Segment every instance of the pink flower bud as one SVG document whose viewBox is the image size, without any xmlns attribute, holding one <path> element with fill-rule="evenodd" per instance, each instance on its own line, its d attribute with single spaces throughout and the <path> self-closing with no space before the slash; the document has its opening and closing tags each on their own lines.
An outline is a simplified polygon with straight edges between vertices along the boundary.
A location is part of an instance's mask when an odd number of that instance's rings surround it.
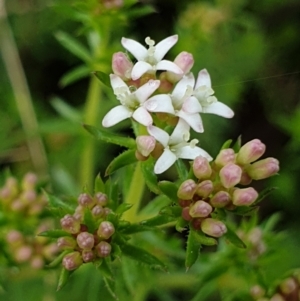
<svg viewBox="0 0 300 301">
<path fill-rule="evenodd" d="M 95 255 L 93 251 L 89 250 L 83 250 L 82 253 L 82 258 L 84 262 L 91 262 L 95 259 Z"/>
<path fill-rule="evenodd" d="M 64 256 L 63 261 L 62 259 L 62 264 L 64 267 L 66 269 L 71 271 L 76 269 L 83 264 L 82 258 L 80 253 L 78 252 L 73 252 Z"/>
<path fill-rule="evenodd" d="M 184 181 L 180 186 L 177 192 L 178 199 L 179 198 L 185 200 L 187 200 L 192 199 L 197 188 L 197 184 L 193 181 L 195 180 L 187 179 L 189 180 Z"/>
<path fill-rule="evenodd" d="M 280 287 L 281 291 L 285 294 L 289 294 L 293 292 L 297 287 L 297 284 L 294 278 L 290 277 L 288 278 L 287 278 L 281 282 Z"/>
<path fill-rule="evenodd" d="M 78 200 L 79 205 L 80 205 L 84 207 L 92 208 L 95 204 L 95 201 L 94 200 L 90 195 L 86 193 L 83 193 L 79 195 Z"/>
<path fill-rule="evenodd" d="M 222 149 L 217 156 L 215 160 L 215 164 L 219 167 L 222 167 L 228 164 L 229 163 L 235 163 L 235 153 L 233 149 L 229 148 L 227 149 Z"/>
<path fill-rule="evenodd" d="M 208 160 L 205 157 L 199 156 L 195 158 L 195 159 L 193 162 L 193 171 L 195 176 L 199 179 L 207 179 L 211 176 L 212 172 L 212 170 Z"/>
<path fill-rule="evenodd" d="M 68 214 L 67 213 L 60 221 L 60 222 L 62 229 L 69 233 L 75 234 L 79 232 L 80 230 L 80 222 L 77 220 L 72 216 Z"/>
<path fill-rule="evenodd" d="M 100 257 L 106 257 L 110 255 L 111 251 L 111 246 L 108 242 L 104 241 L 101 241 L 95 248 L 97 256 Z"/>
<path fill-rule="evenodd" d="M 243 145 L 240 149 L 237 155 L 237 163 L 244 165 L 248 164 L 255 161 L 261 157 L 264 154 L 266 147 L 259 139 L 254 139 Z"/>
<path fill-rule="evenodd" d="M 6 238 L 7 242 L 13 245 L 20 245 L 23 241 L 23 236 L 20 231 L 15 230 L 11 230 L 7 233 Z"/>
<path fill-rule="evenodd" d="M 251 177 L 248 174 L 244 169 L 242 172 L 242 174 L 241 179 L 239 183 L 239 184 L 244 185 L 249 185 L 252 181 Z"/>
<path fill-rule="evenodd" d="M 120 77 L 125 80 L 131 79 L 131 71 L 133 67 L 133 64 L 126 54 L 122 52 L 118 52 L 113 54 L 112 63 L 112 69 L 115 75 L 119 76 Z"/>
<path fill-rule="evenodd" d="M 22 201 L 26 204 L 29 204 L 35 201 L 36 201 L 37 195 L 35 191 L 33 190 L 26 190 L 28 191 L 24 191 L 21 195 L 21 197 Z"/>
<path fill-rule="evenodd" d="M 212 207 L 206 202 L 202 201 L 198 201 L 194 204 L 193 204 L 189 210 L 189 214 L 194 218 L 199 217 L 207 217 L 212 211 Z"/>
<path fill-rule="evenodd" d="M 156 143 L 156 141 L 154 137 L 146 135 L 142 135 L 144 136 L 138 136 L 136 139 L 137 146 L 137 150 L 145 157 L 148 157 L 153 150 L 154 150 Z"/>
<path fill-rule="evenodd" d="M 190 71 L 194 64 L 194 59 L 192 54 L 184 51 L 180 53 L 179 53 L 175 59 L 174 62 L 183 72 L 185 74 L 186 74 Z"/>
<path fill-rule="evenodd" d="M 108 201 L 108 199 L 107 195 L 101 192 L 97 192 L 99 193 L 96 193 L 94 197 L 96 201 L 97 204 L 103 207 L 107 205 Z"/>
<path fill-rule="evenodd" d="M 264 290 L 261 286 L 257 285 L 253 285 L 255 286 L 251 287 L 250 292 L 251 296 L 256 300 L 259 298 L 263 297 L 265 294 L 265 288 Z"/>
<path fill-rule="evenodd" d="M 69 237 L 65 236 L 66 237 L 62 237 L 58 238 L 57 243 L 58 248 L 61 250 L 72 250 L 77 246 L 76 241 L 73 237 Z"/>
<path fill-rule="evenodd" d="M 210 203 L 213 207 L 218 208 L 222 208 L 229 204 L 231 199 L 229 193 L 225 191 L 219 191 L 210 199 Z"/>
<path fill-rule="evenodd" d="M 196 194 L 201 197 L 205 198 L 209 196 L 212 192 L 214 188 L 214 186 L 211 180 L 205 180 L 198 184 L 197 188 L 196 189 Z"/>
<path fill-rule="evenodd" d="M 103 5 L 108 9 L 115 9 L 123 6 L 124 2 L 123 0 L 103 0 Z"/>
<path fill-rule="evenodd" d="M 27 245 L 23 245 L 17 249 L 16 250 L 14 255 L 15 259 L 18 263 L 22 263 L 28 261 L 32 255 L 33 251 L 31 246 Z"/>
<path fill-rule="evenodd" d="M 97 205 L 93 207 L 92 211 L 92 215 L 96 217 L 100 217 L 104 216 L 105 213 L 103 207 L 99 205 Z"/>
<path fill-rule="evenodd" d="M 285 301 L 286 299 L 281 295 L 277 293 L 274 295 L 269 299 L 266 300 L 270 301 Z"/>
<path fill-rule="evenodd" d="M 258 194 L 254 188 L 250 187 L 249 188 L 245 188 L 241 189 L 238 188 L 234 190 L 233 194 L 232 199 L 233 204 L 237 206 L 249 206 L 254 203 L 258 196 Z"/>
<path fill-rule="evenodd" d="M 103 239 L 107 239 L 111 237 L 114 233 L 115 232 L 115 228 L 113 224 L 111 222 L 107 221 L 102 221 L 104 222 L 101 222 L 98 228 L 97 233 L 98 236 Z"/>
<path fill-rule="evenodd" d="M 91 234 L 87 232 L 82 232 L 78 234 L 76 239 L 77 241 L 78 246 L 82 249 L 87 250 L 91 250 L 94 246 L 94 238 L 93 234 Z"/>
<path fill-rule="evenodd" d="M 181 215 L 183 219 L 187 221 L 191 221 L 193 218 L 190 214 L 189 212 L 190 208 L 188 207 L 186 207 L 182 209 L 182 213 Z"/>
<path fill-rule="evenodd" d="M 222 168 L 219 173 L 220 179 L 222 184 L 225 188 L 229 188 L 233 187 L 240 182 L 242 174 L 242 169 L 237 165 L 233 163 L 229 163 Z"/>
<path fill-rule="evenodd" d="M 259 180 L 267 178 L 275 174 L 279 171 L 279 162 L 277 159 L 273 158 L 268 158 L 261 160 L 254 163 L 249 166 L 246 170 L 250 177 L 255 180 Z"/>
<path fill-rule="evenodd" d="M 31 173 L 27 173 L 23 178 L 22 183 L 22 187 L 25 191 L 26 190 L 34 189 L 36 184 L 38 180 L 37 176 L 35 175 L 37 174 Z"/>
<path fill-rule="evenodd" d="M 39 270 L 37 269 L 42 269 L 45 263 L 43 257 L 39 255 L 37 255 L 33 257 L 30 261 L 30 266 L 33 268 Z"/>
<path fill-rule="evenodd" d="M 222 222 L 221 221 L 210 218 L 207 218 L 203 220 L 201 224 L 201 230 L 206 234 L 213 237 L 220 237 L 227 232 L 227 230 L 226 225 Z"/>
</svg>

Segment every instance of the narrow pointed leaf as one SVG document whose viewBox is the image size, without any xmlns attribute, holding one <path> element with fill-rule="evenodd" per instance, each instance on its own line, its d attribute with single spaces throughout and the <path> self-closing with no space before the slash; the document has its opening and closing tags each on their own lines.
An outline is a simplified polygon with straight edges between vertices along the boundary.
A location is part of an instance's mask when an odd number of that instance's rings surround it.
<svg viewBox="0 0 300 301">
<path fill-rule="evenodd" d="M 177 231 L 181 233 L 185 230 L 186 230 L 189 224 L 188 221 L 184 220 L 181 216 L 177 221 L 175 226 L 176 230 Z"/>
<path fill-rule="evenodd" d="M 188 270 L 196 261 L 197 260 L 200 253 L 201 244 L 197 238 L 196 231 L 191 227 L 188 235 L 187 244 L 186 254 L 185 265 L 187 269 Z"/>
<path fill-rule="evenodd" d="M 63 258 L 65 258 L 63 257 L 72 251 L 70 250 L 66 250 L 60 254 L 51 262 L 47 265 L 45 266 L 48 268 L 52 268 L 56 267 L 61 263 Z"/>
<path fill-rule="evenodd" d="M 230 148 L 231 145 L 233 140 L 231 139 L 230 139 L 226 141 L 222 146 L 220 150 L 221 150 L 225 149 Z"/>
<path fill-rule="evenodd" d="M 94 191 L 95 193 L 100 192 L 105 193 L 106 189 L 105 190 L 105 185 L 101 177 L 100 172 L 95 179 L 94 187 Z"/>
<path fill-rule="evenodd" d="M 120 154 L 118 157 L 114 158 L 108 166 L 105 172 L 105 176 L 110 175 L 119 169 L 123 167 L 137 162 L 137 160 L 135 154 L 135 150 L 127 150 Z"/>
<path fill-rule="evenodd" d="M 105 184 L 106 189 L 105 190 L 108 196 L 109 200 L 109 208 L 113 209 L 111 210 L 116 210 L 116 209 L 119 204 L 119 190 L 118 183 L 117 181 L 113 181 L 111 178 L 107 180 Z"/>
<path fill-rule="evenodd" d="M 218 244 L 216 239 L 211 237 L 206 236 L 202 231 L 196 231 L 194 232 L 195 240 L 196 238 L 198 242 L 202 245 L 213 246 Z"/>
<path fill-rule="evenodd" d="M 71 236 L 73 235 L 63 230 L 57 229 L 54 230 L 50 230 L 44 231 L 38 234 L 38 236 L 53 238 L 57 238 L 65 236 Z"/>
<path fill-rule="evenodd" d="M 63 75 L 59 82 L 60 86 L 64 88 L 65 87 L 76 82 L 77 81 L 83 78 L 88 76 L 91 72 L 90 67 L 89 69 L 86 65 L 82 65 L 75 68 Z"/>
<path fill-rule="evenodd" d="M 99 129 L 93 126 L 84 124 L 83 127 L 92 135 L 97 139 L 108 143 L 112 143 L 117 145 L 126 147 L 127 148 L 132 149 L 136 147 L 136 143 L 134 139 L 128 137 L 120 136 L 108 131 L 103 129 Z"/>
<path fill-rule="evenodd" d="M 168 215 L 159 215 L 152 218 L 145 220 L 141 221 L 140 224 L 144 226 L 161 226 L 167 224 L 171 222 L 173 222 L 177 219 L 175 217 Z"/>
<path fill-rule="evenodd" d="M 246 247 L 245 243 L 241 240 L 232 228 L 227 224 L 226 223 L 227 231 L 224 235 L 225 238 L 235 246 L 239 248 L 246 248 Z"/>
<path fill-rule="evenodd" d="M 127 225 L 123 224 L 120 224 L 118 230 L 121 233 L 126 235 L 133 234 L 146 231 L 153 231 L 157 229 L 149 226 L 145 226 L 140 224 L 132 224 L 128 223 Z"/>
<path fill-rule="evenodd" d="M 114 291 L 115 291 L 115 282 L 110 279 L 106 277 L 103 277 L 104 282 L 107 289 L 110 294 L 115 300 L 119 300 L 117 296 Z"/>
<path fill-rule="evenodd" d="M 161 193 L 158 184 L 158 180 L 156 175 L 154 172 L 154 165 L 153 160 L 154 159 L 150 158 L 149 159 L 143 162 L 142 162 L 141 166 L 143 175 L 145 180 L 145 182 L 150 191 L 155 192 L 153 193 L 159 194 Z"/>
<path fill-rule="evenodd" d="M 90 209 L 89 208 L 85 208 L 84 211 L 84 219 L 83 221 L 86 226 L 87 226 L 90 233 L 94 233 L 94 232 L 97 228 L 97 224 L 96 224 Z"/>
<path fill-rule="evenodd" d="M 182 160 L 181 159 L 177 159 L 179 160 L 176 160 L 175 165 L 180 179 L 182 180 L 186 180 L 188 176 L 188 171 L 186 166 Z"/>
<path fill-rule="evenodd" d="M 126 203 L 122 203 L 122 205 L 121 203 L 115 211 L 115 213 L 121 216 L 123 213 L 130 209 L 133 205 L 133 204 Z"/>
<path fill-rule="evenodd" d="M 80 123 L 82 119 L 82 117 L 80 113 L 74 108 L 65 102 L 61 99 L 57 97 L 55 97 L 51 102 L 51 104 L 60 115 L 66 119 L 73 122 Z"/>
<path fill-rule="evenodd" d="M 101 264 L 97 265 L 97 269 L 102 273 L 104 277 L 106 277 L 110 279 L 113 279 L 114 277 L 110 267 L 107 261 L 109 260 L 106 258 L 104 258 L 101 262 Z"/>
<path fill-rule="evenodd" d="M 63 288 L 66 284 L 69 278 L 73 271 L 66 270 L 65 268 L 61 268 L 63 269 L 61 270 L 59 278 L 57 287 L 57 291 L 58 291 Z"/>
<path fill-rule="evenodd" d="M 233 210 L 231 212 L 238 215 L 245 216 L 250 216 L 256 213 L 259 209 L 259 207 L 257 206 L 250 206 L 252 207 L 246 206 L 241 206 L 237 207 Z"/>
<path fill-rule="evenodd" d="M 239 136 L 236 141 L 232 147 L 236 154 L 237 153 L 238 153 L 241 147 L 241 136 Z"/>
<path fill-rule="evenodd" d="M 49 206 L 50 211 L 57 216 L 60 217 L 64 216 L 66 214 L 73 214 L 74 210 L 76 206 L 72 206 L 71 204 L 67 203 L 56 197 L 44 191 L 45 196 L 46 195 Z"/>
<path fill-rule="evenodd" d="M 111 88 L 110 78 L 109 75 L 101 71 L 96 71 L 92 73 L 102 82 L 102 83 L 110 88 Z"/>
<path fill-rule="evenodd" d="M 177 196 L 177 192 L 178 188 L 176 184 L 172 182 L 166 181 L 162 181 L 158 183 L 158 185 L 162 193 L 166 195 L 168 198 L 174 202 L 177 202 L 178 198 Z"/>
<path fill-rule="evenodd" d="M 271 193 L 278 188 L 276 187 L 268 187 L 266 188 L 262 191 L 259 193 L 258 199 L 253 203 L 253 205 L 257 205 L 258 204 Z"/>
</svg>

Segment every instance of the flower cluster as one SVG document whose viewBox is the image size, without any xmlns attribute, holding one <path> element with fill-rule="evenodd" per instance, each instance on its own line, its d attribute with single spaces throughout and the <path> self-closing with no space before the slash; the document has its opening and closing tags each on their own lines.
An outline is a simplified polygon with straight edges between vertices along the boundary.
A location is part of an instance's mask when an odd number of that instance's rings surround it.
<svg viewBox="0 0 300 301">
<path fill-rule="evenodd" d="M 255 139 L 242 146 L 236 154 L 233 148 L 222 149 L 219 153 L 214 161 L 210 164 L 206 158 L 201 156 L 196 157 L 193 163 L 193 171 L 197 180 L 189 179 L 183 182 L 179 188 L 177 194 L 179 200 L 179 204 L 182 208 L 182 218 L 190 222 L 195 229 L 200 229 L 209 236 L 218 237 L 222 236 L 227 230 L 225 224 L 221 221 L 215 218 L 217 209 L 222 208 L 232 211 L 241 206 L 250 206 L 258 199 L 258 192 L 252 187 L 241 188 L 236 185 L 243 186 L 250 184 L 252 180 L 257 180 L 269 177 L 277 173 L 279 169 L 279 161 L 273 158 L 268 158 L 257 161 L 265 152 L 265 146 L 259 139 Z"/>
<path fill-rule="evenodd" d="M 205 113 L 215 114 L 227 118 L 233 117 L 233 111 L 226 105 L 218 101 L 211 86 L 210 76 L 206 69 L 199 71 L 197 79 L 190 71 L 194 63 L 192 53 L 182 52 L 172 61 L 163 59 L 165 55 L 178 40 L 178 36 L 174 35 L 163 40 L 156 45 L 154 41 L 148 37 L 145 41 L 149 49 L 132 39 L 122 38 L 121 42 L 124 48 L 134 56 L 137 61 L 134 65 L 125 53 L 121 52 L 113 54 L 112 68 L 114 73 L 110 75 L 110 80 L 114 93 L 121 104 L 108 111 L 102 122 L 103 127 L 110 127 L 127 118 L 131 118 L 146 128 L 149 135 L 137 136 L 137 159 L 146 159 L 157 147 L 162 150 L 156 153 L 158 159 L 155 166 L 154 172 L 159 174 L 167 170 L 179 158 L 194 160 L 199 155 L 211 160 L 210 155 L 196 145 L 198 140 L 189 141 L 190 133 L 190 128 L 199 133 L 204 131 L 200 114 Z M 171 136 L 164 130 L 167 125 L 176 126 Z"/>
<path fill-rule="evenodd" d="M 66 235 L 58 238 L 57 243 L 58 248 L 67 253 L 62 260 L 62 264 L 66 270 L 75 270 L 84 263 L 93 262 L 102 258 L 109 256 L 112 250 L 110 242 L 115 231 L 115 228 L 113 223 L 107 220 L 108 215 L 113 213 L 107 206 L 108 199 L 106 194 L 98 192 L 93 197 L 86 193 L 80 194 L 78 198 L 78 205 L 73 215 L 68 214 L 61 218 L 60 223 L 62 228 L 66 233 Z M 89 216 L 89 225 L 85 225 L 86 216 Z"/>
</svg>

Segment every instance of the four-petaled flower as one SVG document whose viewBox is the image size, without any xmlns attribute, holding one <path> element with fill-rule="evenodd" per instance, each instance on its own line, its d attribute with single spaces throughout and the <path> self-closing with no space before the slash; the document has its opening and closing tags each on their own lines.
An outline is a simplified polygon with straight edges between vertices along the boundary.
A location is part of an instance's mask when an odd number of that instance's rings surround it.
<svg viewBox="0 0 300 301">
<path fill-rule="evenodd" d="M 111 83 L 114 93 L 121 104 L 111 109 L 105 116 L 101 124 L 105 127 L 110 127 L 120 122 L 121 121 L 131 117 L 144 126 L 148 126 L 152 124 L 152 118 L 150 114 L 143 105 L 150 95 L 158 88 L 160 84 L 160 80 L 150 80 L 145 84 L 140 87 L 136 90 L 132 91 L 120 77 L 111 73 L 110 78 Z"/>
<path fill-rule="evenodd" d="M 201 156 L 206 158 L 211 162 L 212 158 L 207 152 L 200 148 L 196 146 L 199 140 L 195 139 L 189 142 L 190 133 L 189 131 L 190 127 L 183 119 L 179 119 L 179 121 L 176 126 L 172 134 L 169 137 L 169 134 L 163 130 L 157 127 L 152 125 L 147 127 L 148 133 L 156 139 L 165 148 L 162 154 L 157 160 L 153 171 L 157 174 L 161 174 L 173 165 L 178 158 L 194 160 L 197 156 Z"/>
<path fill-rule="evenodd" d="M 154 73 L 158 70 L 163 70 L 170 71 L 176 74 L 183 74 L 183 72 L 175 63 L 168 60 L 162 60 L 165 55 L 169 50 L 176 43 L 178 39 L 178 35 L 173 35 L 161 41 L 155 46 L 155 42 L 148 37 L 147 37 L 145 41 L 149 48 L 147 49 L 142 45 L 138 42 L 131 39 L 126 38 L 122 38 L 121 42 L 124 48 L 130 52 L 138 61 L 134 66 L 131 72 L 131 76 L 133 80 L 137 80 L 144 74 L 147 72 L 150 73 Z"/>
</svg>

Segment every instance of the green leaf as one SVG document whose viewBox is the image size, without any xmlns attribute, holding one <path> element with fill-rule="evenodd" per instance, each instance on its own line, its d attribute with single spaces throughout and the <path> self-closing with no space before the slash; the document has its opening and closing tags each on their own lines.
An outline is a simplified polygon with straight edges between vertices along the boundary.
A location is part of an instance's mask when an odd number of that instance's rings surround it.
<svg viewBox="0 0 300 301">
<path fill-rule="evenodd" d="M 181 216 L 177 221 L 175 226 L 176 230 L 177 231 L 181 233 L 185 230 L 186 230 L 189 224 L 188 221 L 184 220 Z"/>
<path fill-rule="evenodd" d="M 256 213 L 257 213 L 257 212 L 259 208 L 258 206 L 250 206 L 252 207 L 246 206 L 240 206 L 236 207 L 233 211 L 232 209 L 231 212 L 237 215 L 246 216 L 250 216 Z"/>
<path fill-rule="evenodd" d="M 218 244 L 217 240 L 214 238 L 206 236 L 202 231 L 199 230 L 194 232 L 195 239 L 202 245 L 213 246 Z"/>
<path fill-rule="evenodd" d="M 125 203 L 123 203 L 119 205 L 115 211 L 115 213 L 121 216 L 123 213 L 130 209 L 133 205 L 134 204 Z"/>
<path fill-rule="evenodd" d="M 84 224 L 88 227 L 88 231 L 91 233 L 94 233 L 97 228 L 98 228 L 93 216 L 90 209 L 88 208 L 84 208 L 84 221 L 83 219 Z"/>
<path fill-rule="evenodd" d="M 111 84 L 109 75 L 101 71 L 96 71 L 92 73 L 102 82 L 102 83 L 110 88 L 111 88 Z"/>
<path fill-rule="evenodd" d="M 95 193 L 100 192 L 105 193 L 106 189 L 105 190 L 105 185 L 101 177 L 100 172 L 95 179 L 94 187 L 94 191 Z"/>
<path fill-rule="evenodd" d="M 189 173 L 185 164 L 181 159 L 177 159 L 175 163 L 178 174 L 180 179 L 182 180 L 186 180 L 188 176 L 188 172 Z"/>
<path fill-rule="evenodd" d="M 150 14 L 156 12 L 154 8 L 155 7 L 153 7 L 149 5 L 143 5 L 142 7 L 134 8 L 129 8 L 131 9 L 126 12 L 127 17 L 131 18 L 130 19 L 142 17 L 142 16 Z"/>
<path fill-rule="evenodd" d="M 103 277 L 104 282 L 107 289 L 110 294 L 114 299 L 119 300 L 117 296 L 114 291 L 116 289 L 114 288 L 115 282 L 110 279 L 106 277 Z"/>
<path fill-rule="evenodd" d="M 154 165 L 153 158 L 149 158 L 149 159 L 143 162 L 142 161 L 141 167 L 145 182 L 150 191 L 155 192 L 153 193 L 159 194 L 161 193 L 158 184 L 158 182 L 156 174 L 154 172 Z"/>
<path fill-rule="evenodd" d="M 143 226 L 151 226 L 149 227 L 157 226 L 161 226 L 167 224 L 171 222 L 173 222 L 177 219 L 175 217 L 168 215 L 160 215 L 153 217 L 149 219 L 141 221 L 140 224 Z"/>
<path fill-rule="evenodd" d="M 86 65 L 82 65 L 78 67 L 76 67 L 65 74 L 63 76 L 60 80 L 59 83 L 60 86 L 64 88 L 65 87 L 89 75 L 91 72 L 90 67 L 89 69 Z"/>
<path fill-rule="evenodd" d="M 246 247 L 245 243 L 241 240 L 232 228 L 227 224 L 226 223 L 227 231 L 224 235 L 225 238 L 235 246 L 239 248 L 246 248 Z"/>
<path fill-rule="evenodd" d="M 58 217 L 61 217 L 67 214 L 73 214 L 75 209 L 75 206 L 71 206 L 71 205 L 52 195 L 48 194 L 47 192 L 43 191 L 46 196 L 49 206 L 50 211 Z"/>
<path fill-rule="evenodd" d="M 108 166 L 105 172 L 105 176 L 110 175 L 119 169 L 123 167 L 137 162 L 137 160 L 135 154 L 135 150 L 127 150 L 122 153 L 117 157 L 112 160 Z"/>
<path fill-rule="evenodd" d="M 91 62 L 92 59 L 90 54 L 87 48 L 86 48 L 80 43 L 68 34 L 64 32 L 60 31 L 55 34 L 56 39 L 67 49 L 76 56 L 85 62 Z"/>
<path fill-rule="evenodd" d="M 142 263 L 150 265 L 153 268 L 157 268 L 161 269 L 166 270 L 166 266 L 157 258 L 150 253 L 145 250 L 135 246 L 128 244 L 122 244 L 121 248 L 123 255 L 124 255 Z"/>
<path fill-rule="evenodd" d="M 66 255 L 71 252 L 73 251 L 71 250 L 66 250 L 60 254 L 51 262 L 47 265 L 45 266 L 48 268 L 54 268 L 58 266 L 62 261 L 62 260 L 64 257 Z"/>
<path fill-rule="evenodd" d="M 241 136 L 239 136 L 236 141 L 232 147 L 236 154 L 237 153 L 238 153 L 241 147 Z"/>
<path fill-rule="evenodd" d="M 231 145 L 233 140 L 231 139 L 230 139 L 226 141 L 222 146 L 220 150 L 221 150 L 225 149 L 230 148 Z"/>
<path fill-rule="evenodd" d="M 69 278 L 73 271 L 66 270 L 65 268 L 62 268 L 59 278 L 57 287 L 57 291 L 58 291 L 63 288 L 66 284 Z"/>
<path fill-rule="evenodd" d="M 132 224 L 129 222 L 128 222 L 123 221 L 119 223 L 118 231 L 121 233 L 126 235 L 133 234 L 146 231 L 152 231 L 157 229 L 149 226 L 145 226 L 140 224 Z"/>
<path fill-rule="evenodd" d="M 161 192 L 167 196 L 168 198 L 174 202 L 177 202 L 178 199 L 177 194 L 178 187 L 177 186 L 175 183 L 167 181 L 162 181 L 158 183 L 158 187 L 159 186 Z"/>
<path fill-rule="evenodd" d="M 259 193 L 258 199 L 254 202 L 252 206 L 254 206 L 258 204 L 271 193 L 278 188 L 276 187 L 268 187 L 266 188 L 262 191 Z"/>
<path fill-rule="evenodd" d="M 196 261 L 200 253 L 201 244 L 197 238 L 197 235 L 196 230 L 195 230 L 191 227 L 188 235 L 187 244 L 186 255 L 185 264 L 187 271 Z"/>
<path fill-rule="evenodd" d="M 111 178 L 107 180 L 105 184 L 106 189 L 105 190 L 107 193 L 109 200 L 109 208 L 112 208 L 110 209 L 115 210 L 119 204 L 119 191 L 118 182 L 116 181 L 112 181 L 112 179 Z"/>
<path fill-rule="evenodd" d="M 72 107 L 61 99 L 57 97 L 56 97 L 52 99 L 51 104 L 60 115 L 66 119 L 70 121 L 80 123 L 82 119 L 82 118 L 81 114 L 74 108 Z"/>
<path fill-rule="evenodd" d="M 127 148 L 132 149 L 136 147 L 136 143 L 134 139 L 128 137 L 120 136 L 108 131 L 103 129 L 99 129 L 90 125 L 88 125 L 84 124 L 83 126 L 89 133 L 95 137 L 95 138 L 108 143 L 112 143 L 117 145 L 126 147 Z"/>
<path fill-rule="evenodd" d="M 58 238 L 66 236 L 71 236 L 72 238 L 72 234 L 69 233 L 63 230 L 57 229 L 53 230 L 50 230 L 44 231 L 38 234 L 38 236 L 53 238 Z"/>
<path fill-rule="evenodd" d="M 109 260 L 106 258 L 104 258 L 100 261 L 98 262 L 101 264 L 96 264 L 97 269 L 106 277 L 110 279 L 114 279 L 113 274 L 111 270 L 107 261 Z"/>
</svg>

